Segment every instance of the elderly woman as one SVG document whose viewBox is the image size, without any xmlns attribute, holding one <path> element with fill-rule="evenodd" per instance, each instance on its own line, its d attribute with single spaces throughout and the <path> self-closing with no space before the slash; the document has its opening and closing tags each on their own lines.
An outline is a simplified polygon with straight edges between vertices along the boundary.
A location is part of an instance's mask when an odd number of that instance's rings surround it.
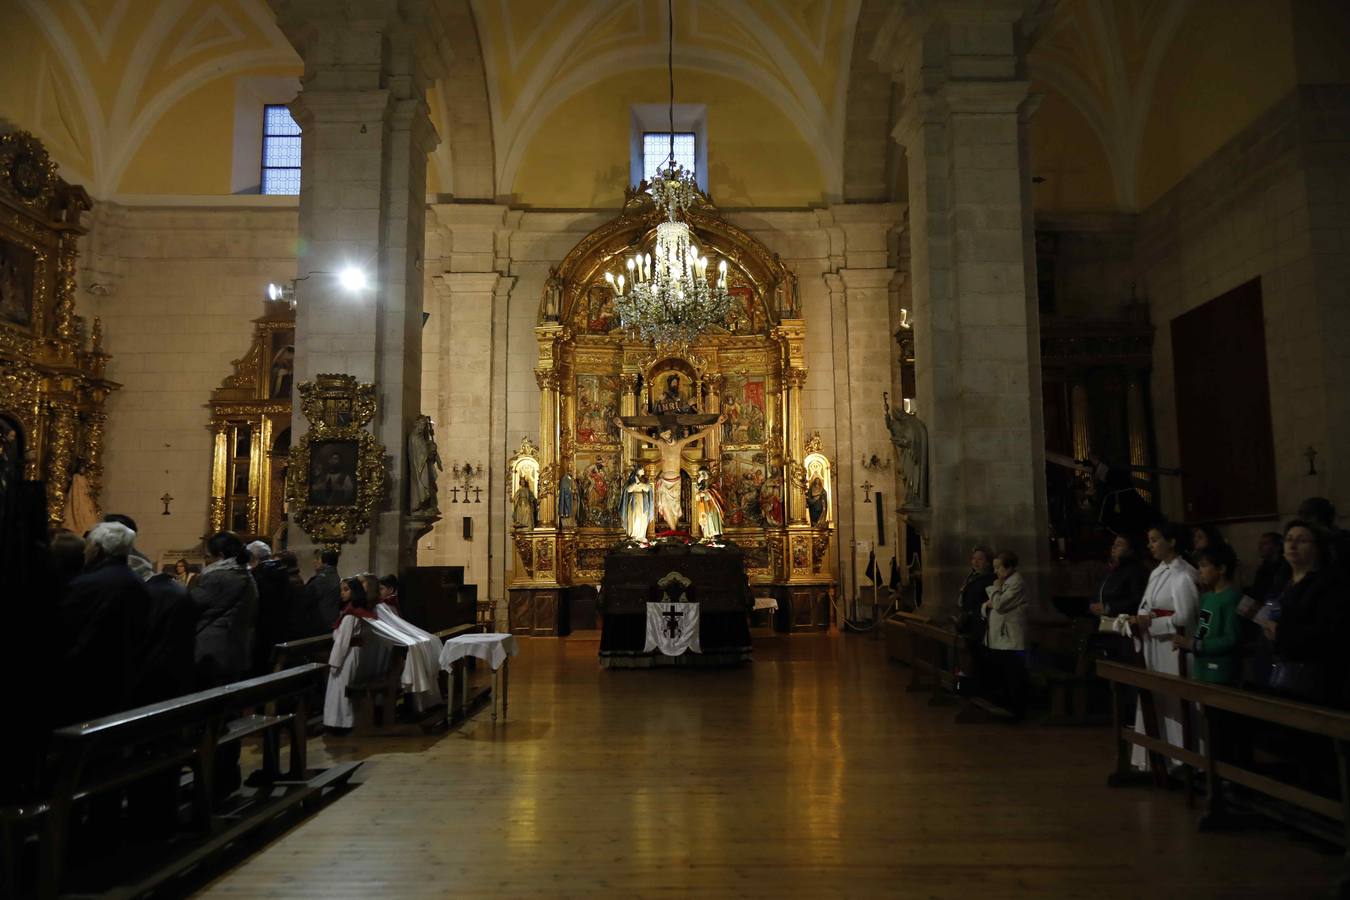
<svg viewBox="0 0 1350 900">
<path fill-rule="evenodd" d="M 958 629 L 970 639 L 981 642 L 985 626 L 980 611 L 987 599 L 987 590 L 995 581 L 993 566 L 994 555 L 992 550 L 982 545 L 977 545 L 972 549 L 969 562 L 970 570 L 961 588 L 959 598 L 960 614 Z"/>
<path fill-rule="evenodd" d="M 1199 599 L 1197 585 L 1198 573 L 1181 555 L 1186 532 L 1183 527 L 1172 523 L 1161 523 L 1148 530 L 1149 551 L 1159 565 L 1151 572 L 1137 614 L 1129 620 L 1134 632 L 1136 647 L 1142 654 L 1148 669 L 1173 675 L 1180 675 L 1181 656 L 1173 647 L 1172 637 L 1179 634 L 1192 634 L 1198 619 Z M 1159 697 L 1155 699 L 1161 737 L 1178 747 L 1183 745 L 1182 709 L 1179 700 Z M 1132 766 L 1142 770 L 1148 767 L 1147 751 L 1135 745 L 1132 755 Z M 1142 702 L 1136 712 L 1136 732 L 1147 733 Z"/>
<path fill-rule="evenodd" d="M 1021 574 L 1017 571 L 1018 557 L 1009 550 L 995 555 L 993 562 L 993 583 L 986 588 L 987 599 L 981 608 L 981 614 L 987 621 L 985 640 L 986 670 L 999 680 L 994 686 L 994 699 L 1012 714 L 1013 721 L 1019 721 L 1024 717 L 1026 708 L 1027 678 L 1025 658 L 1029 599 Z"/>
<path fill-rule="evenodd" d="M 1270 690 L 1295 699 L 1331 706 L 1345 706 L 1345 667 L 1343 647 L 1347 623 L 1347 584 L 1332 563 L 1328 535 L 1324 529 L 1308 521 L 1296 519 L 1285 528 L 1284 554 L 1291 571 L 1289 584 L 1279 599 L 1279 611 L 1262 623 L 1263 631 L 1273 644 L 1274 662 L 1270 683 Z"/>
</svg>

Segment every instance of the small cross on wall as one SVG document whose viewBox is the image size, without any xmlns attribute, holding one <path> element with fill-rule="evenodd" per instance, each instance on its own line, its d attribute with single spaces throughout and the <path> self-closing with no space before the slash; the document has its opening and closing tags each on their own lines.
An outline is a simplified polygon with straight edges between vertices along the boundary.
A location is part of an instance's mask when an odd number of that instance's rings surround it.
<svg viewBox="0 0 1350 900">
<path fill-rule="evenodd" d="M 167 492 L 159 499 L 164 505 L 162 515 L 170 515 L 169 505 L 174 498 Z"/>
</svg>

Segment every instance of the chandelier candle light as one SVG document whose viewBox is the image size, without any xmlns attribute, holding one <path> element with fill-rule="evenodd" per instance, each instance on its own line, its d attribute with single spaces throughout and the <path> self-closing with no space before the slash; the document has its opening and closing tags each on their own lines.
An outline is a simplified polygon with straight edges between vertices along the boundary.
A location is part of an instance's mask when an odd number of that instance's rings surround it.
<svg viewBox="0 0 1350 900">
<path fill-rule="evenodd" d="M 615 309 L 623 328 L 658 346 L 687 345 L 712 326 L 723 324 L 731 311 L 727 261 L 717 263 L 715 281 L 708 280 L 708 257 L 700 255 L 688 223 L 681 219 L 699 194 L 695 179 L 676 162 L 674 152 L 673 3 L 668 2 L 668 59 L 670 94 L 669 113 L 671 148 L 666 164 L 652 178 L 648 188 L 657 207 L 666 213 L 666 220 L 658 225 L 652 254 L 639 252 L 625 261 L 626 273 L 605 272 L 605 280 L 615 292 Z"/>
</svg>

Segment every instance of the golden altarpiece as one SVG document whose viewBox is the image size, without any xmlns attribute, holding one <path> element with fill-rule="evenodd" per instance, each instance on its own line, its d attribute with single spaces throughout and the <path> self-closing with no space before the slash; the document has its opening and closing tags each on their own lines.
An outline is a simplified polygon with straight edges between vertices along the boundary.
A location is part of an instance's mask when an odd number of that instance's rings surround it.
<svg viewBox="0 0 1350 900">
<path fill-rule="evenodd" d="M 71 506 L 73 526 L 84 529 L 97 522 L 102 481 L 106 398 L 120 386 L 103 377 L 109 356 L 102 350 L 101 324 L 96 317 L 86 335 L 85 321 L 75 314 L 77 241 L 85 232 L 80 216 L 92 205 L 84 189 L 64 182 L 42 144 L 25 131 L 0 135 L 0 458 L 6 488 L 21 467 L 23 479 L 46 483 L 48 523 L 61 527 Z"/>
<path fill-rule="evenodd" d="M 685 215 L 704 256 L 727 259 L 734 312 L 725 327 L 702 335 L 689 347 L 658 348 L 634 339 L 620 327 L 604 272 L 618 270 L 627 255 L 652 244 L 656 225 L 665 217 L 645 191 L 631 191 L 621 215 L 584 238 L 550 274 L 535 331 L 539 348 L 535 376 L 540 395 L 540 441 L 524 441 L 508 463 L 506 486 L 511 526 L 510 616 L 512 631 L 553 634 L 567 589 L 601 582 L 605 553 L 623 538 L 618 501 L 625 477 L 635 462 L 657 473 L 656 450 L 620 433 L 614 417 L 644 414 L 677 397 L 679 406 L 727 416 L 723 423 L 685 451 L 682 529 L 690 522 L 690 485 L 700 466 L 708 468 L 723 498 L 726 535 L 742 549 L 754 593 L 779 600 L 781 625 L 805 629 L 828 629 L 835 589 L 832 467 L 815 435 L 809 439 L 802 430 L 801 399 L 807 376 L 804 348 L 805 331 L 794 274 L 757 240 L 726 221 L 705 198 Z"/>
<path fill-rule="evenodd" d="M 245 355 L 232 363 L 234 370 L 212 394 L 210 403 L 213 446 L 208 533 L 229 529 L 241 535 L 258 536 L 278 547 L 285 544 L 278 539 L 285 522 L 285 501 L 291 433 L 295 323 L 294 308 L 286 301 L 264 301 L 264 314 L 255 320 L 252 341 Z"/>
</svg>

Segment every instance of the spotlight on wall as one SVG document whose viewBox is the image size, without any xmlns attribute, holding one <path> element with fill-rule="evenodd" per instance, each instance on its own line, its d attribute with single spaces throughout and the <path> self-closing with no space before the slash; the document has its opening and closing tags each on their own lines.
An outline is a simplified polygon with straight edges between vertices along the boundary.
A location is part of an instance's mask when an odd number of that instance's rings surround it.
<svg viewBox="0 0 1350 900">
<path fill-rule="evenodd" d="M 343 288 L 351 292 L 356 292 L 364 290 L 368 284 L 366 273 L 361 269 L 355 266 L 347 266 L 338 273 L 339 282 Z"/>
<path fill-rule="evenodd" d="M 267 296 L 270 301 L 279 302 L 287 302 L 294 303 L 294 282 L 285 282 L 283 283 L 269 283 L 267 286 Z"/>
</svg>

